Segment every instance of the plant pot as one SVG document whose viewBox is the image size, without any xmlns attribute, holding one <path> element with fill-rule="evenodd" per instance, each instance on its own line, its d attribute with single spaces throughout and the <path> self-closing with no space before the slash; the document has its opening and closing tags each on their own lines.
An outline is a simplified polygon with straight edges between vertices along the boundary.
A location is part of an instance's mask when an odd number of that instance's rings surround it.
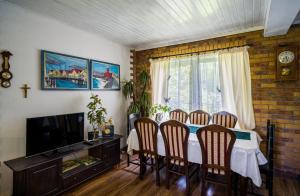
<svg viewBox="0 0 300 196">
<path fill-rule="evenodd" d="M 159 123 L 160 122 L 163 120 L 164 116 L 164 114 L 162 113 L 157 113 L 155 117 L 155 121 Z"/>
</svg>

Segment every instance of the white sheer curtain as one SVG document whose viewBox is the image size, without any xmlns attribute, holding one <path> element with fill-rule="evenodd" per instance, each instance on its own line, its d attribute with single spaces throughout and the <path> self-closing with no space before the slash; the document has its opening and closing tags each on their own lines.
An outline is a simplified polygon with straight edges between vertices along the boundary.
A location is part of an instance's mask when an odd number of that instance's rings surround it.
<svg viewBox="0 0 300 196">
<path fill-rule="evenodd" d="M 195 110 L 201 109 L 211 113 L 219 111 L 221 108 L 221 95 L 219 89 L 220 88 L 219 79 L 218 57 L 214 52 L 209 54 L 193 55 L 151 60 L 152 92 L 152 100 L 153 104 L 160 104 L 168 102 L 167 104 L 173 109 L 180 108 L 188 112 Z"/>
<path fill-rule="evenodd" d="M 191 58 L 191 85 L 190 89 L 191 93 L 191 102 L 190 111 L 201 109 L 210 113 L 218 112 L 222 107 L 221 95 L 220 90 L 219 70 L 218 61 L 218 57 L 216 53 L 206 53 L 208 54 L 193 55 Z"/>
<path fill-rule="evenodd" d="M 151 81 L 152 91 L 152 104 L 165 104 L 165 100 L 168 96 L 168 83 L 169 71 L 169 67 L 170 63 L 169 58 L 162 58 L 158 59 L 151 59 L 150 62 L 151 63 L 150 70 Z"/>
<path fill-rule="evenodd" d="M 243 129 L 254 129 L 255 127 L 254 111 L 253 110 L 251 88 L 251 77 L 250 70 L 249 57 L 247 47 L 240 48 L 235 48 L 219 52 L 220 80 L 223 106 L 224 110 L 232 113 L 238 116 L 238 126 Z"/>
</svg>

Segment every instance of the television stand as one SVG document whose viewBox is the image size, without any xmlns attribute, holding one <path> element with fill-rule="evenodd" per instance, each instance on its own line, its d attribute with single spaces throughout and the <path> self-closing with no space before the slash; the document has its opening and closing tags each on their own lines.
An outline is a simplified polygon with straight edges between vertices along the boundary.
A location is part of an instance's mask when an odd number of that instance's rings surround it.
<svg viewBox="0 0 300 196">
<path fill-rule="evenodd" d="M 59 156 L 67 155 L 73 153 L 75 151 L 77 151 L 81 149 L 77 149 L 77 150 L 70 147 L 66 147 L 68 148 L 56 149 L 55 150 L 48 152 L 42 153 L 42 155 L 49 158 L 53 158 Z"/>
<path fill-rule="evenodd" d="M 48 154 L 39 154 L 28 157 L 22 157 L 7 161 L 4 162 L 9 168 L 13 170 L 13 196 L 22 195 L 57 195 L 80 184 L 85 181 L 101 174 L 108 170 L 112 169 L 114 166 L 120 162 L 120 138 L 123 136 L 115 135 L 111 138 L 99 138 L 99 140 L 94 142 L 92 146 L 84 144 L 83 142 L 75 144 L 65 149 L 69 149 L 72 151 L 67 151 L 55 153 L 50 153 L 50 157 Z M 82 165 L 71 170 L 63 172 L 63 158 L 72 153 L 81 150 L 88 150 L 88 155 L 97 159 L 92 164 Z"/>
</svg>

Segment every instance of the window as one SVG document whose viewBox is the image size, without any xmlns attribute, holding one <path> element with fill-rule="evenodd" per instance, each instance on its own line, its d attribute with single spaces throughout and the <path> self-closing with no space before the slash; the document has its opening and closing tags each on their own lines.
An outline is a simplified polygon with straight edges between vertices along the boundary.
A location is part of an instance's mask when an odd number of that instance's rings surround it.
<svg viewBox="0 0 300 196">
<path fill-rule="evenodd" d="M 169 71 L 168 86 L 168 105 L 170 105 L 172 109 L 180 108 L 188 112 L 195 110 L 200 109 L 204 110 L 210 113 L 219 112 L 222 108 L 222 102 L 220 88 L 219 70 L 218 63 L 218 58 L 216 54 L 202 54 L 200 55 L 196 55 L 173 58 L 170 59 Z"/>
<path fill-rule="evenodd" d="M 172 109 L 179 108 L 189 112 L 200 109 L 213 113 L 224 110 L 234 114 L 238 117 L 238 122 L 237 127 L 244 129 L 251 129 L 255 128 L 255 123 L 252 100 L 251 89 L 251 79 L 249 59 L 249 55 L 246 47 L 237 47 L 229 49 L 219 50 L 211 53 L 181 56 L 156 58 L 150 59 L 150 67 L 152 94 L 152 104 L 168 104 Z"/>
</svg>

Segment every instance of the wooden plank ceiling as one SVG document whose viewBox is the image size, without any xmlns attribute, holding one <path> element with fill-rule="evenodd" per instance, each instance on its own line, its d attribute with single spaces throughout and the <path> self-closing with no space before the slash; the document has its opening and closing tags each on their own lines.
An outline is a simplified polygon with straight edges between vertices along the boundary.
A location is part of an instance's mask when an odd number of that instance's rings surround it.
<svg viewBox="0 0 300 196">
<path fill-rule="evenodd" d="M 243 32 L 260 29 L 263 29 L 266 14 L 267 0 L 6 0 L 20 6 L 46 16 L 51 17 L 79 28 L 87 30 L 128 46 L 135 48 L 148 48 L 210 38 L 230 34 Z"/>
</svg>

